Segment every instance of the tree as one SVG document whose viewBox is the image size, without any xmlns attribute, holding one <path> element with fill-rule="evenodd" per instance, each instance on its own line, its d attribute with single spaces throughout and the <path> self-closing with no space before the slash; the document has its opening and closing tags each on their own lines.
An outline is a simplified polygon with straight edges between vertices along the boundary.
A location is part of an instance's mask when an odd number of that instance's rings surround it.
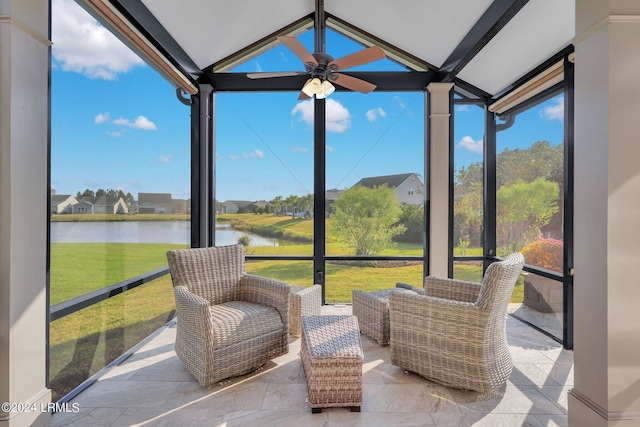
<svg viewBox="0 0 640 427">
<path fill-rule="evenodd" d="M 398 224 L 405 226 L 405 231 L 397 236 L 394 240 L 399 241 L 413 243 L 422 243 L 423 239 L 424 221 L 424 210 L 422 205 L 412 205 L 404 202 L 401 206 L 402 212 Z"/>
<path fill-rule="evenodd" d="M 295 219 L 296 208 L 299 199 L 298 196 L 293 195 L 289 195 L 284 201 L 287 208 L 290 206 L 291 207 L 291 211 L 292 219 Z"/>
<path fill-rule="evenodd" d="M 86 189 L 83 193 L 78 192 L 76 197 L 79 199 L 83 197 L 95 197 L 95 193 L 91 190 L 90 189 Z"/>
<path fill-rule="evenodd" d="M 273 211 L 276 216 L 277 216 L 281 215 L 282 207 L 281 208 L 282 202 L 283 200 L 281 196 L 277 196 L 270 202 L 273 206 Z"/>
<path fill-rule="evenodd" d="M 467 242 L 468 245 L 475 246 L 481 246 L 483 225 L 483 188 L 482 179 L 478 182 L 470 182 L 467 188 L 457 187 L 455 192 L 454 201 L 454 242 Z"/>
<path fill-rule="evenodd" d="M 402 212 L 393 189 L 385 185 L 372 189 L 362 186 L 356 186 L 346 190 L 334 203 L 331 218 L 331 224 L 335 232 L 347 243 L 355 249 L 356 255 L 372 255 L 377 254 L 392 244 L 392 238 L 406 230 L 403 225 L 397 224 Z"/>
<path fill-rule="evenodd" d="M 544 178 L 540 177 L 531 182 L 518 181 L 511 185 L 502 186 L 497 192 L 497 236 L 498 244 L 504 252 L 513 252 L 519 250 L 525 245 L 540 235 L 540 228 L 548 223 L 551 218 L 558 210 L 559 187 L 557 182 L 550 182 Z"/>
</svg>

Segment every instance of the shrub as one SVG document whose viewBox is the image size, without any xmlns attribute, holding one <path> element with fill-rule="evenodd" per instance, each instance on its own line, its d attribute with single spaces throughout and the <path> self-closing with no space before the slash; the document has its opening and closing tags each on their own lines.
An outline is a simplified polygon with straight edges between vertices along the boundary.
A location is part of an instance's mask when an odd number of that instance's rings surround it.
<svg viewBox="0 0 640 427">
<path fill-rule="evenodd" d="M 563 262 L 563 242 L 556 239 L 546 238 L 548 239 L 540 239 L 529 244 L 520 251 L 525 258 L 525 262 L 530 265 L 558 272 L 562 272 Z"/>
</svg>

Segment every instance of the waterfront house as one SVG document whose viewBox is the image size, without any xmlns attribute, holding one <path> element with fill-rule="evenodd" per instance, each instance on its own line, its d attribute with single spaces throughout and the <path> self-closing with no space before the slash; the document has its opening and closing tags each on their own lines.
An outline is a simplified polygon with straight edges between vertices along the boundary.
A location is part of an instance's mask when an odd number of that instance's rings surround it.
<svg viewBox="0 0 640 427">
<path fill-rule="evenodd" d="M 360 185 L 369 188 L 374 188 L 385 185 L 394 189 L 399 202 L 415 205 L 421 205 L 424 201 L 424 185 L 422 181 L 416 173 L 406 173 L 404 174 L 399 174 L 364 178 L 357 182 L 354 186 Z"/>
<path fill-rule="evenodd" d="M 62 195 L 53 194 L 51 197 L 51 214 L 63 214 L 72 213 L 73 209 L 73 205 L 78 203 L 77 199 L 73 196 L 69 195 Z"/>
</svg>

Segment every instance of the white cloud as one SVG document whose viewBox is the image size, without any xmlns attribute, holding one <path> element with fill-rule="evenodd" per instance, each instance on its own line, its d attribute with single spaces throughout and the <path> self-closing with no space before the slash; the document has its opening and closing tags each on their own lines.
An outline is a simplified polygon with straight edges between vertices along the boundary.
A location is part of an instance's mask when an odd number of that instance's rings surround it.
<svg viewBox="0 0 640 427">
<path fill-rule="evenodd" d="M 545 107 L 541 112 L 540 110 L 540 115 L 543 119 L 563 121 L 564 119 L 564 97 L 560 97 L 556 99 L 556 104 Z"/>
<path fill-rule="evenodd" d="M 456 111 L 459 112 L 466 112 L 470 111 L 469 106 L 467 105 L 460 105 L 456 106 Z"/>
<path fill-rule="evenodd" d="M 173 156 L 171 155 L 160 155 L 158 159 L 161 163 L 167 163 L 171 162 Z"/>
<path fill-rule="evenodd" d="M 369 122 L 373 122 L 377 120 L 378 118 L 382 117 L 382 118 L 386 117 L 386 112 L 380 107 L 376 108 L 378 109 L 373 109 L 369 110 L 366 112 L 366 116 L 369 121 Z"/>
<path fill-rule="evenodd" d="M 481 154 L 483 153 L 483 141 L 481 140 L 475 141 L 472 137 L 468 136 L 464 136 L 458 143 L 459 146 L 468 150 L 474 153 Z"/>
<path fill-rule="evenodd" d="M 112 122 L 118 125 L 130 127 L 135 129 L 146 130 L 157 130 L 157 126 L 152 121 L 141 115 L 136 118 L 134 122 L 130 122 L 127 118 L 120 117 Z"/>
<path fill-rule="evenodd" d="M 53 0 L 52 9 L 52 54 L 55 62 L 65 71 L 77 72 L 91 78 L 114 80 L 119 73 L 125 73 L 137 66 L 143 66 L 144 62 L 134 53 L 83 9 L 72 0 Z"/>
<path fill-rule="evenodd" d="M 109 121 L 110 119 L 110 117 L 109 113 L 101 113 L 97 115 L 96 115 L 94 119 L 95 124 L 98 124 Z"/>
<path fill-rule="evenodd" d="M 113 131 L 109 132 L 106 132 L 106 135 L 114 137 L 121 137 L 122 135 L 122 133 L 117 131 Z"/>
<path fill-rule="evenodd" d="M 291 112 L 292 115 L 300 114 L 299 120 L 304 122 L 310 125 L 312 125 L 314 121 L 314 108 L 313 99 L 308 100 L 300 102 L 295 106 Z"/>
<path fill-rule="evenodd" d="M 396 95 L 396 96 L 393 97 L 394 100 L 398 105 L 401 109 L 406 109 L 406 106 L 403 101 L 401 97 Z"/>
<path fill-rule="evenodd" d="M 351 125 L 351 116 L 347 108 L 337 101 L 330 98 L 326 102 L 326 127 L 327 131 L 339 133 L 345 132 Z M 310 100 L 299 102 L 293 109 L 291 113 L 293 115 L 299 114 L 299 121 L 302 121 L 310 125 L 312 125 L 314 121 L 314 106 L 313 99 Z"/>
<path fill-rule="evenodd" d="M 261 150 L 257 149 L 256 149 L 248 153 L 246 153 L 246 152 L 239 155 L 235 154 L 229 155 L 229 159 L 234 160 L 248 159 L 257 158 L 264 158 L 264 154 Z"/>
<path fill-rule="evenodd" d="M 326 145 L 326 151 L 329 152 L 333 152 L 334 150 L 334 148 L 332 146 Z"/>
<path fill-rule="evenodd" d="M 292 150 L 292 152 L 295 152 L 306 153 L 310 151 L 309 148 L 303 147 L 293 147 Z"/>
</svg>

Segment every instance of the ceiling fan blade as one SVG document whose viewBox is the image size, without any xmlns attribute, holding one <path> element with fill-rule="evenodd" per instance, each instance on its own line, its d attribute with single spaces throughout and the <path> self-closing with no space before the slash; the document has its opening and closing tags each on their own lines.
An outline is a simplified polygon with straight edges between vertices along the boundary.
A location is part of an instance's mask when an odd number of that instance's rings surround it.
<svg viewBox="0 0 640 427">
<path fill-rule="evenodd" d="M 300 59 L 302 60 L 304 64 L 312 64 L 314 67 L 318 65 L 318 63 L 314 56 L 306 49 L 302 43 L 298 41 L 295 37 L 285 36 L 280 36 L 276 38 L 296 55 Z"/>
<path fill-rule="evenodd" d="M 345 74 L 337 73 L 332 73 L 331 76 L 330 81 L 351 90 L 366 94 L 372 92 L 377 86 L 373 84 L 355 77 L 350 76 Z"/>
<path fill-rule="evenodd" d="M 271 78 L 275 77 L 296 76 L 302 74 L 306 74 L 306 72 L 287 71 L 283 72 L 265 72 L 251 73 L 247 73 L 247 77 L 251 79 Z"/>
<path fill-rule="evenodd" d="M 342 70 L 382 59 L 385 57 L 384 50 L 377 46 L 373 46 L 330 62 L 328 65 L 329 69 Z"/>
</svg>

